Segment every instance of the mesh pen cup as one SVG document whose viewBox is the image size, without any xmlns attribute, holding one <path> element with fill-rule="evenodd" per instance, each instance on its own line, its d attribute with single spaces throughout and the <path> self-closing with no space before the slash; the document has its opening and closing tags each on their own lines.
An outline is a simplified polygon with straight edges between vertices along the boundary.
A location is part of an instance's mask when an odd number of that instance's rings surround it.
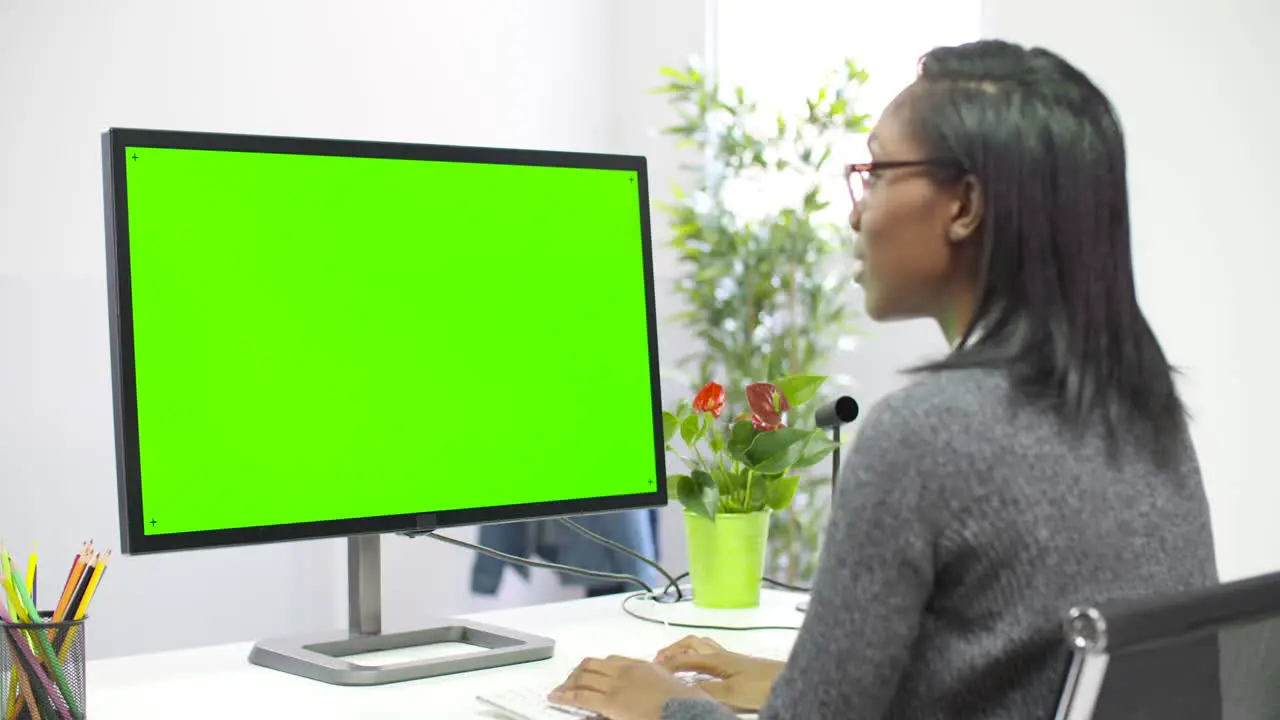
<svg viewBox="0 0 1280 720">
<path fill-rule="evenodd" d="M 63 622 L 17 623 L 0 623 L 0 717 L 4 720 L 83 720 L 86 716 L 86 664 L 84 619 Z"/>
</svg>

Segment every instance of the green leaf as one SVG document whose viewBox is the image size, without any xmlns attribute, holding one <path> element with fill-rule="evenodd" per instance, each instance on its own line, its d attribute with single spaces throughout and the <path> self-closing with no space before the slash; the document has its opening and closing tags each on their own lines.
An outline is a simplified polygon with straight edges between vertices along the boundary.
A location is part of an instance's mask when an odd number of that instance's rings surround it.
<svg viewBox="0 0 1280 720">
<path fill-rule="evenodd" d="M 711 469 L 710 473 L 716 483 L 721 500 L 727 495 L 733 492 L 736 484 L 739 480 L 738 475 L 720 466 L 716 466 Z"/>
<path fill-rule="evenodd" d="M 662 128 L 661 132 L 664 134 L 674 135 L 691 136 L 696 133 L 699 129 L 698 125 L 692 121 L 684 124 L 670 126 Z"/>
<path fill-rule="evenodd" d="M 672 413 L 664 411 L 662 414 L 663 420 L 663 424 L 664 440 L 665 444 L 670 444 L 679 429 L 680 423 L 679 419 Z"/>
<path fill-rule="evenodd" d="M 669 475 L 667 479 L 668 500 L 679 500 L 678 489 L 681 482 L 686 482 L 690 479 L 688 475 L 681 474 Z"/>
<path fill-rule="evenodd" d="M 663 75 L 685 83 L 692 82 L 693 78 L 685 72 L 669 66 L 664 66 L 659 69 L 659 72 Z"/>
<path fill-rule="evenodd" d="M 831 146 L 827 146 L 824 150 L 823 154 L 815 164 L 815 167 L 821 169 L 824 164 L 829 160 L 832 154 L 833 150 Z"/>
<path fill-rule="evenodd" d="M 781 390 L 793 408 L 799 407 L 815 397 L 821 387 L 827 379 L 825 376 L 809 375 L 798 375 L 781 379 L 775 383 Z"/>
<path fill-rule="evenodd" d="M 700 437 L 702 433 L 701 415 L 693 414 L 684 418 L 680 426 L 680 434 L 686 445 L 692 448 Z"/>
<path fill-rule="evenodd" d="M 790 468 L 800 457 L 812 431 L 786 427 L 768 432 L 759 433 L 748 448 L 744 462 L 756 471 L 764 473 L 781 473 Z"/>
<path fill-rule="evenodd" d="M 714 420 L 709 422 L 710 440 L 709 444 L 712 452 L 719 454 L 724 448 L 724 442 L 725 442 L 723 433 L 717 432 L 715 430 Z"/>
<path fill-rule="evenodd" d="M 796 468 L 806 468 L 814 466 L 830 455 L 833 450 L 840 447 L 840 443 L 836 443 L 819 430 L 811 430 L 812 435 L 803 450 L 800 457 L 791 467 Z"/>
<path fill-rule="evenodd" d="M 742 472 L 744 489 L 748 492 L 746 500 L 746 511 L 751 512 L 762 510 L 766 507 L 770 483 L 779 476 L 750 471 Z M 748 472 L 750 472 L 750 486 L 746 488 Z"/>
<path fill-rule="evenodd" d="M 728 444 L 728 450 L 731 456 L 739 462 L 747 463 L 747 451 L 755 438 L 760 432 L 753 427 L 751 421 L 743 420 L 733 424 Z"/>
<path fill-rule="evenodd" d="M 801 478 L 796 475 L 787 475 L 769 481 L 765 503 L 775 511 L 785 510 L 790 505 L 795 495 Z"/>
<path fill-rule="evenodd" d="M 678 402 L 675 414 L 678 420 L 682 420 L 690 414 L 691 410 L 691 405 L 690 401 L 686 399 L 683 399 Z"/>
<path fill-rule="evenodd" d="M 714 520 L 719 501 L 719 492 L 715 481 L 707 472 L 700 470 L 695 470 L 688 476 L 681 476 L 681 480 L 677 486 L 678 499 L 688 510 L 709 519 Z"/>
</svg>

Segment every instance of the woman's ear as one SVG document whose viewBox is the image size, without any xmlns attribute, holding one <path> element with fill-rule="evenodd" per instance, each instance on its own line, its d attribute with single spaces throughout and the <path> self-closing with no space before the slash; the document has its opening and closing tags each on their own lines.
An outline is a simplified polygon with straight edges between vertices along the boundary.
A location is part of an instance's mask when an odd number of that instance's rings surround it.
<svg viewBox="0 0 1280 720">
<path fill-rule="evenodd" d="M 947 237 L 953 242 L 958 242 L 975 235 L 983 219 L 985 204 L 982 189 L 975 176 L 967 174 L 956 187 L 956 194 Z"/>
</svg>

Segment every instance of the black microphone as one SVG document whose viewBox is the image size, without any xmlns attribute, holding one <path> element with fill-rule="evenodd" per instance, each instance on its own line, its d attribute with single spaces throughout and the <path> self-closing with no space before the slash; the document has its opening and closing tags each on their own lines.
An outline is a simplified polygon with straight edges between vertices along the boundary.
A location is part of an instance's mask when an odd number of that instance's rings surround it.
<svg viewBox="0 0 1280 720">
<path fill-rule="evenodd" d="M 819 428 L 831 431 L 833 442 L 840 444 L 840 427 L 858 418 L 859 410 L 858 403 L 850 396 L 840 396 L 831 402 L 819 407 L 814 414 L 815 422 Z M 832 474 L 831 478 L 832 500 L 834 501 L 840 466 L 840 450 L 837 446 L 832 453 Z"/>
<path fill-rule="evenodd" d="M 823 429 L 833 430 L 856 419 L 859 414 L 859 404 L 850 396 L 841 396 L 829 403 L 819 407 L 815 412 L 814 416 L 816 425 Z"/>
<path fill-rule="evenodd" d="M 855 420 L 859 414 L 859 405 L 851 396 L 840 396 L 831 402 L 817 408 L 814 413 L 815 423 L 819 428 L 832 431 L 832 440 L 838 444 L 840 440 L 840 427 Z M 833 451 L 831 484 L 832 490 L 832 502 L 834 502 L 840 466 L 840 450 L 837 446 Z M 796 609 L 801 612 L 807 612 L 809 602 L 803 601 L 797 605 Z"/>
</svg>

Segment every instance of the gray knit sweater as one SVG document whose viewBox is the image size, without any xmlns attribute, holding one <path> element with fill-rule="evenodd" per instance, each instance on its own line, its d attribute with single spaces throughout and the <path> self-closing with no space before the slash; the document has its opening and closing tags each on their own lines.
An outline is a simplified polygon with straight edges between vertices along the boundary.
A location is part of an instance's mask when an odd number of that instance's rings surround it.
<svg viewBox="0 0 1280 720">
<path fill-rule="evenodd" d="M 1018 400 L 1002 373 L 966 369 L 929 375 L 878 403 L 862 422 L 842 477 L 808 614 L 788 662 L 760 716 L 762 720 L 852 720 L 973 718 L 1023 720 L 1052 717 L 1069 662 L 1060 623 L 1069 606 L 1132 595 L 1185 589 L 1217 582 L 1209 509 L 1191 444 L 1176 468 L 1161 473 L 1138 452 L 1123 452 L 1118 462 L 1109 462 L 1101 435 L 1073 441 L 1049 412 Z M 672 700 L 664 707 L 663 720 L 726 720 L 735 716 L 714 702 Z"/>
</svg>

